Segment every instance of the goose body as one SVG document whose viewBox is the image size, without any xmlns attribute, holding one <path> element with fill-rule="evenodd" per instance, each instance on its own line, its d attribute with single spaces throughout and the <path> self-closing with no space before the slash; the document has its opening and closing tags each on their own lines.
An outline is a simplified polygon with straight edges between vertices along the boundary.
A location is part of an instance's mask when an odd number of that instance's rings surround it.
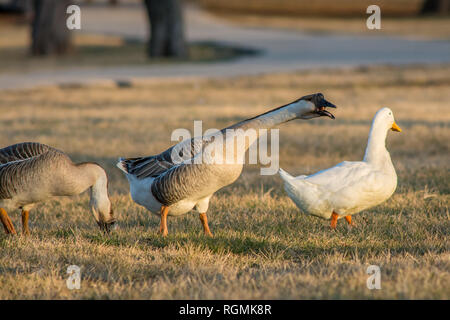
<svg viewBox="0 0 450 320">
<path fill-rule="evenodd" d="M 28 213 L 36 204 L 58 196 L 70 196 L 80 194 L 91 187 L 91 210 L 100 226 L 107 229 L 107 226 L 115 221 L 112 213 L 111 206 L 107 191 L 107 177 L 105 172 L 98 164 L 90 163 L 74 164 L 64 152 L 43 144 L 32 142 L 26 142 L 9 146 L 0 150 L 0 217 L 7 233 L 16 233 L 5 210 L 21 209 L 24 232 L 28 234 Z"/>
<path fill-rule="evenodd" d="M 388 108 L 382 108 L 376 114 L 373 120 L 365 155 L 364 160 L 356 162 L 345 161 L 331 168 L 323 170 L 309 176 L 305 175 L 294 177 L 281 169 L 279 173 L 284 182 L 285 189 L 288 195 L 303 212 L 323 218 L 332 220 L 332 227 L 335 228 L 337 219 L 344 217 L 351 225 L 351 215 L 378 205 L 390 198 L 397 186 L 397 176 L 388 151 L 385 146 L 385 141 L 388 130 L 402 131 L 395 123 L 392 111 Z"/>
<path fill-rule="evenodd" d="M 184 165 L 166 172 L 160 176 L 156 177 L 148 177 L 141 180 L 134 175 L 126 173 L 130 186 L 130 193 L 133 200 L 138 204 L 146 208 L 153 213 L 159 215 L 163 203 L 170 206 L 169 216 L 177 216 L 185 214 L 195 208 L 199 212 L 206 212 L 209 206 L 209 201 L 214 192 L 234 182 L 239 176 L 243 168 L 242 164 L 226 167 L 223 165 L 217 165 L 214 169 L 209 165 L 192 164 L 192 167 Z M 192 189 L 186 188 L 184 189 L 178 186 L 190 186 Z M 197 175 L 197 179 L 191 178 Z M 123 159 L 119 161 L 127 161 Z"/>
<path fill-rule="evenodd" d="M 139 158 L 120 158 L 117 166 L 125 173 L 130 185 L 130 193 L 133 200 L 138 204 L 143 206 L 153 213 L 161 215 L 161 224 L 160 231 L 163 235 L 167 235 L 166 215 L 178 216 L 188 212 L 195 208 L 200 214 L 200 219 L 203 225 L 205 234 L 211 236 L 207 222 L 206 214 L 210 199 L 215 192 L 237 180 L 243 169 L 243 159 L 248 148 L 257 138 L 250 139 L 243 149 L 241 153 L 237 153 L 232 161 L 211 157 L 215 150 L 220 150 L 229 142 L 239 141 L 248 129 L 270 128 L 281 123 L 298 118 L 307 119 L 323 116 L 333 117 L 324 107 L 335 107 L 325 100 L 322 94 L 314 94 L 299 99 L 287 105 L 275 109 L 256 117 L 241 122 L 221 130 L 220 133 L 224 134 L 232 129 L 233 134 L 227 135 L 225 140 L 218 141 L 211 135 L 185 140 L 170 148 L 158 155 Z"/>
</svg>

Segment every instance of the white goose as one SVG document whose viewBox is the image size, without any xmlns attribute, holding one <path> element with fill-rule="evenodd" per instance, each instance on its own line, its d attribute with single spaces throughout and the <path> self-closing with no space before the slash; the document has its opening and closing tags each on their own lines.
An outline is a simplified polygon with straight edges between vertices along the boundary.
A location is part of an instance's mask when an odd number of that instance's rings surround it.
<svg viewBox="0 0 450 320">
<path fill-rule="evenodd" d="M 324 108 L 335 106 L 324 99 L 323 95 L 321 93 L 305 96 L 291 103 L 272 110 L 253 118 L 245 120 L 222 130 L 221 134 L 227 132 L 225 141 L 219 142 L 209 136 L 185 140 L 158 155 L 139 158 L 119 159 L 117 166 L 125 173 L 130 185 L 130 192 L 133 200 L 153 213 L 161 216 L 160 231 L 164 237 L 168 234 L 167 219 L 168 215 L 178 216 L 186 213 L 195 207 L 199 213 L 205 235 L 212 236 L 208 224 L 206 214 L 211 196 L 218 190 L 234 182 L 241 174 L 246 149 L 257 139 L 258 129 L 266 129 L 294 119 L 309 119 L 322 116 L 335 117 Z M 225 143 L 229 148 L 228 141 L 235 148 L 242 135 L 249 129 L 255 129 L 256 133 L 246 144 L 242 153 L 238 155 L 230 162 L 226 159 L 225 161 L 204 161 L 200 163 L 196 160 L 213 150 L 221 150 Z M 175 157 L 184 157 L 184 162 L 176 161 Z M 235 135 L 228 136 L 229 131 L 235 132 Z M 186 146 L 190 147 L 186 153 Z"/>
<path fill-rule="evenodd" d="M 285 189 L 288 195 L 303 212 L 326 219 L 331 219 L 331 227 L 335 229 L 339 218 L 345 217 L 348 223 L 352 225 L 351 215 L 380 204 L 390 198 L 397 186 L 397 176 L 388 151 L 385 146 L 385 142 L 388 130 L 402 132 L 394 120 L 393 112 L 388 108 L 382 108 L 376 114 L 373 120 L 364 159 L 360 162 L 353 162 L 345 161 L 333 167 L 309 176 L 305 175 L 294 177 L 281 169 L 279 173 L 284 182 Z"/>
</svg>

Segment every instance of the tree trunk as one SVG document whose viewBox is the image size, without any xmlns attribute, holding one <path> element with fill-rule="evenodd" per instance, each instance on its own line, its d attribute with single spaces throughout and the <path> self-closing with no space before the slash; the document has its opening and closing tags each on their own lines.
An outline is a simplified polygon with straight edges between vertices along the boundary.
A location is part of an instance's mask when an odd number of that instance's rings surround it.
<svg viewBox="0 0 450 320">
<path fill-rule="evenodd" d="M 150 30 L 150 38 L 148 42 L 148 55 L 153 58 L 158 57 L 176 57 L 178 58 L 185 57 L 187 53 L 185 40 L 184 37 L 184 29 L 182 8 L 179 0 L 144 0 L 149 20 Z"/>
<path fill-rule="evenodd" d="M 423 13 L 436 13 L 442 15 L 446 15 L 450 14 L 450 0 L 426 0 L 423 7 L 422 12 Z"/>
<path fill-rule="evenodd" d="M 71 34 L 66 25 L 66 20 L 68 16 L 66 12 L 67 7 L 71 4 L 71 0 L 33 0 L 34 17 L 32 24 L 32 37 L 31 51 L 32 55 L 47 55 L 58 54 L 60 55 L 68 53 L 72 49 L 71 40 Z"/>
</svg>

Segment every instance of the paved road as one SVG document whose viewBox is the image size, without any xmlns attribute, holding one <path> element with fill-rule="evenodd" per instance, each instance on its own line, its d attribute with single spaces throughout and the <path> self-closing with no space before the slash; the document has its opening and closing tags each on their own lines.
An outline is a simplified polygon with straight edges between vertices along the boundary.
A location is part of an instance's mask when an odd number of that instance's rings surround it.
<svg viewBox="0 0 450 320">
<path fill-rule="evenodd" d="M 130 80 L 138 78 L 181 77 L 210 77 L 231 76 L 306 69 L 318 67 L 322 68 L 376 64 L 441 63 L 450 62 L 450 41 L 423 41 L 392 37 L 341 35 L 322 35 L 302 33 L 297 31 L 277 30 L 262 28 L 252 28 L 240 27 L 226 23 L 194 7 L 187 7 L 186 14 L 187 36 L 190 41 L 214 41 L 241 47 L 259 50 L 262 54 L 255 56 L 248 56 L 231 61 L 215 63 L 188 63 L 172 65 L 127 66 L 94 68 L 73 68 L 55 71 L 42 71 L 23 74 L 0 75 L 0 88 L 19 88 L 58 83 L 79 83 L 106 80 Z M 115 7 L 82 7 L 82 31 L 119 35 L 143 40 L 147 38 L 146 17 L 143 9 L 138 6 Z"/>
</svg>

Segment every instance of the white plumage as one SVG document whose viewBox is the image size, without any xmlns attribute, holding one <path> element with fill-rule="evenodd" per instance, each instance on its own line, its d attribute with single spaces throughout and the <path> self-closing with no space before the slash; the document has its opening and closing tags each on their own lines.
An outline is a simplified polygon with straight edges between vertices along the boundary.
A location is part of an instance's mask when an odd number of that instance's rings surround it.
<svg viewBox="0 0 450 320">
<path fill-rule="evenodd" d="M 390 198 L 397 186 L 397 176 L 388 151 L 385 146 L 385 140 L 389 129 L 401 132 L 400 128 L 396 125 L 392 111 L 388 108 L 382 108 L 375 115 L 370 132 L 364 160 L 357 162 L 345 161 L 331 168 L 323 170 L 309 176 L 303 175 L 295 178 L 281 168 L 279 173 L 284 182 L 285 189 L 288 195 L 303 212 L 326 219 L 332 219 L 331 225 L 335 229 L 337 219 L 344 217 L 351 224 L 351 215 L 380 204 Z"/>
</svg>

